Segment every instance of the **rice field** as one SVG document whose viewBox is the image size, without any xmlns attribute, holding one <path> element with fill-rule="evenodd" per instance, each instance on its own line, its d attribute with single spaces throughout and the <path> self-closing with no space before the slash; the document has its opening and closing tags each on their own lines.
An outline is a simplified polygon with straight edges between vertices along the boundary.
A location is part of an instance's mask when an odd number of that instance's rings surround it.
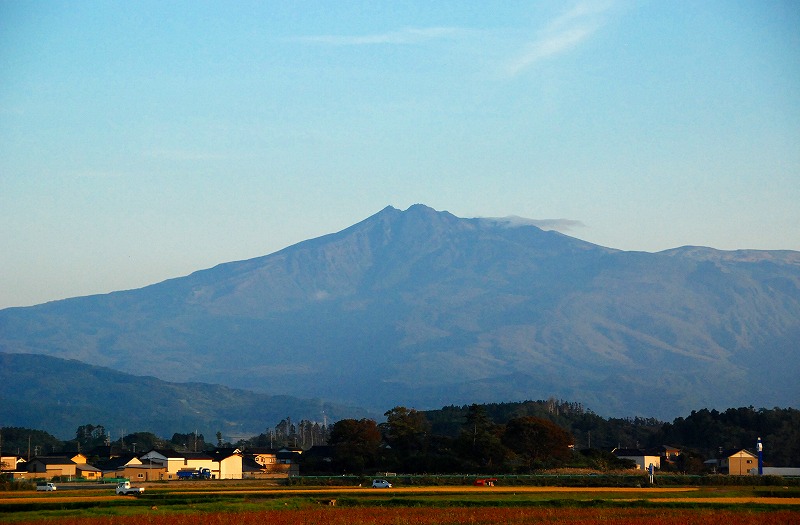
<svg viewBox="0 0 800 525">
<path fill-rule="evenodd" d="M 728 487 L 672 487 L 639 489 L 621 488 L 501 487 L 491 489 L 468 487 L 406 487 L 384 490 L 351 487 L 294 489 L 236 486 L 198 486 L 171 484 L 149 486 L 144 497 L 121 497 L 95 490 L 58 492 L 44 495 L 36 492 L 0 494 L 0 521 L 21 525 L 194 525 L 202 524 L 273 525 L 479 525 L 485 524 L 622 525 L 672 524 L 723 525 L 767 525 L 800 524 L 800 498 L 794 488 L 781 493 L 760 494 L 752 489 L 732 489 Z"/>
<path fill-rule="evenodd" d="M 194 525 L 198 523 L 228 525 L 429 525 L 551 524 L 556 525 L 641 525 L 646 523 L 668 525 L 786 525 L 800 523 L 800 514 L 792 511 L 767 511 L 649 508 L 479 508 L 388 508 L 384 507 L 340 508 L 331 507 L 264 511 L 194 513 L 164 514 L 155 509 L 146 514 L 131 516 L 76 517 L 58 518 L 57 524 L 63 525 Z M 56 523 L 50 519 L 29 521 L 18 521 L 18 525 Z"/>
</svg>

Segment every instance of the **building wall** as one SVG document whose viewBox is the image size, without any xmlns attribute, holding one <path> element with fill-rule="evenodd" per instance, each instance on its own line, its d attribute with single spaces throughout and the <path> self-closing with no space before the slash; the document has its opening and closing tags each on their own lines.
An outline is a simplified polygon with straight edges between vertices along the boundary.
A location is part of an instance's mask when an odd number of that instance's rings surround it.
<svg viewBox="0 0 800 525">
<path fill-rule="evenodd" d="M 86 479 L 92 480 L 96 480 L 102 477 L 101 472 L 94 470 L 82 470 L 79 468 L 77 468 L 77 475 Z"/>
<path fill-rule="evenodd" d="M 727 473 L 730 475 L 750 475 L 750 470 L 755 467 L 757 467 L 757 461 L 755 457 L 743 451 L 728 457 L 723 464 L 723 468 L 727 466 Z"/>
<path fill-rule="evenodd" d="M 277 459 L 275 454 L 254 454 L 253 458 L 259 465 L 266 466 L 273 465 L 277 463 Z"/>
<path fill-rule="evenodd" d="M 177 473 L 177 470 L 196 470 L 200 468 L 207 468 L 211 470 L 215 470 L 215 462 L 211 458 L 205 459 L 201 459 L 185 459 L 181 461 L 178 469 L 174 471 L 170 470 L 171 473 Z M 171 467 L 173 466 L 171 463 Z"/>
<path fill-rule="evenodd" d="M 645 456 L 617 456 L 622 459 L 627 459 L 635 461 L 637 470 L 647 470 L 652 462 L 655 468 L 660 469 L 661 463 L 661 457 L 656 455 L 651 456 L 647 455 Z"/>
<path fill-rule="evenodd" d="M 219 462 L 218 479 L 242 479 L 242 457 L 239 455 L 234 455 L 224 459 Z"/>
<path fill-rule="evenodd" d="M 0 464 L 2 464 L 2 470 L 15 471 L 17 466 L 18 460 L 18 456 L 2 456 L 0 459 Z"/>
<path fill-rule="evenodd" d="M 132 483 L 149 481 L 170 479 L 165 469 L 156 466 L 150 469 L 149 465 L 128 465 L 115 472 L 115 477 L 120 477 L 130 479 Z"/>
<path fill-rule="evenodd" d="M 39 461 L 34 460 L 29 467 L 29 472 L 36 474 L 38 478 L 50 479 L 57 476 L 76 476 L 76 464 L 45 464 Z"/>
</svg>

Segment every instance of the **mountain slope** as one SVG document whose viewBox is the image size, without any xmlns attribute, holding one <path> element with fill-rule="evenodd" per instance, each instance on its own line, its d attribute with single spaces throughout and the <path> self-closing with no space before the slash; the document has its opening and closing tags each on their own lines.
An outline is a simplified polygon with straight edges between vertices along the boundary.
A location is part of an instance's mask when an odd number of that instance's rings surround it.
<svg viewBox="0 0 800 525">
<path fill-rule="evenodd" d="M 429 408 L 454 403 L 560 397 L 583 403 L 602 414 L 658 416 L 666 419 L 701 406 L 796 405 L 800 398 L 796 377 L 800 361 L 796 344 L 800 331 L 800 252 L 721 252 L 705 248 L 683 248 L 655 254 L 612 250 L 533 226 L 486 219 L 464 219 L 417 204 L 404 212 L 390 207 L 341 232 L 306 241 L 264 257 L 227 264 L 137 290 L 74 299 L 0 311 L 0 351 L 52 354 L 173 381 L 205 381 L 273 393 L 318 397 L 384 409 L 399 404 Z"/>
<path fill-rule="evenodd" d="M 210 437 L 220 430 L 225 438 L 257 435 L 286 417 L 322 421 L 323 415 L 332 420 L 350 417 L 369 417 L 369 412 L 362 409 L 339 406 L 317 400 L 260 394 L 209 384 L 164 382 L 153 377 L 135 376 L 70 360 L 65 360 L 41 355 L 0 353 L 0 419 L 3 425 L 42 429 L 66 439 L 73 437 L 78 426 L 88 424 L 101 424 L 114 433 L 125 428 L 128 432 L 147 431 L 167 437 L 176 432 L 188 433 L 198 430 Z"/>
</svg>

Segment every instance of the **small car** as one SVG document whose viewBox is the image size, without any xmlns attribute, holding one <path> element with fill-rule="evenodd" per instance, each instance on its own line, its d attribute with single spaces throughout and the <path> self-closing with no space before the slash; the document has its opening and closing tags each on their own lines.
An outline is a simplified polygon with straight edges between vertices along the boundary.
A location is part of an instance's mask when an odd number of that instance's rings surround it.
<svg viewBox="0 0 800 525">
<path fill-rule="evenodd" d="M 392 484 L 387 481 L 388 480 L 378 479 L 374 479 L 372 482 L 372 488 L 391 488 Z"/>
</svg>

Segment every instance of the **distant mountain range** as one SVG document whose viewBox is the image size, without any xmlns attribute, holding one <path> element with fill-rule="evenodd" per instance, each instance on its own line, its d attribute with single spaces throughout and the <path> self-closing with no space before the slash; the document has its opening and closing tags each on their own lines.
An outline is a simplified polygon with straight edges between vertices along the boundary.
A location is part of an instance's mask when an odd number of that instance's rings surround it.
<svg viewBox="0 0 800 525">
<path fill-rule="evenodd" d="M 361 409 L 328 403 L 318 400 L 300 399 L 288 396 L 273 396 L 202 383 L 168 383 L 152 377 L 131 375 L 75 361 L 41 355 L 0 353 L 0 426 L 11 426 L 45 430 L 63 439 L 74 438 L 77 427 L 88 424 L 103 425 L 116 440 L 125 432 L 149 432 L 168 438 L 177 432 L 188 433 L 198 430 L 209 440 L 219 431 L 225 440 L 235 442 L 241 437 L 248 438 L 274 428 L 277 423 L 288 416 L 297 422 L 303 419 L 322 422 L 326 419 L 330 422 L 344 418 L 377 417 L 374 413 Z"/>
<path fill-rule="evenodd" d="M 657 253 L 627 252 L 598 246 L 518 220 L 460 218 L 418 204 L 404 211 L 389 207 L 343 231 L 300 243 L 265 257 L 225 264 L 140 289 L 0 310 L 0 352 L 51 355 L 169 381 L 202 381 L 266 393 L 321 399 L 384 411 L 398 404 L 423 409 L 463 403 L 555 398 L 580 402 L 601 415 L 641 415 L 669 419 L 701 407 L 762 406 L 797 406 L 800 399 L 800 251 L 722 251 L 698 247 L 684 247 Z"/>
</svg>

